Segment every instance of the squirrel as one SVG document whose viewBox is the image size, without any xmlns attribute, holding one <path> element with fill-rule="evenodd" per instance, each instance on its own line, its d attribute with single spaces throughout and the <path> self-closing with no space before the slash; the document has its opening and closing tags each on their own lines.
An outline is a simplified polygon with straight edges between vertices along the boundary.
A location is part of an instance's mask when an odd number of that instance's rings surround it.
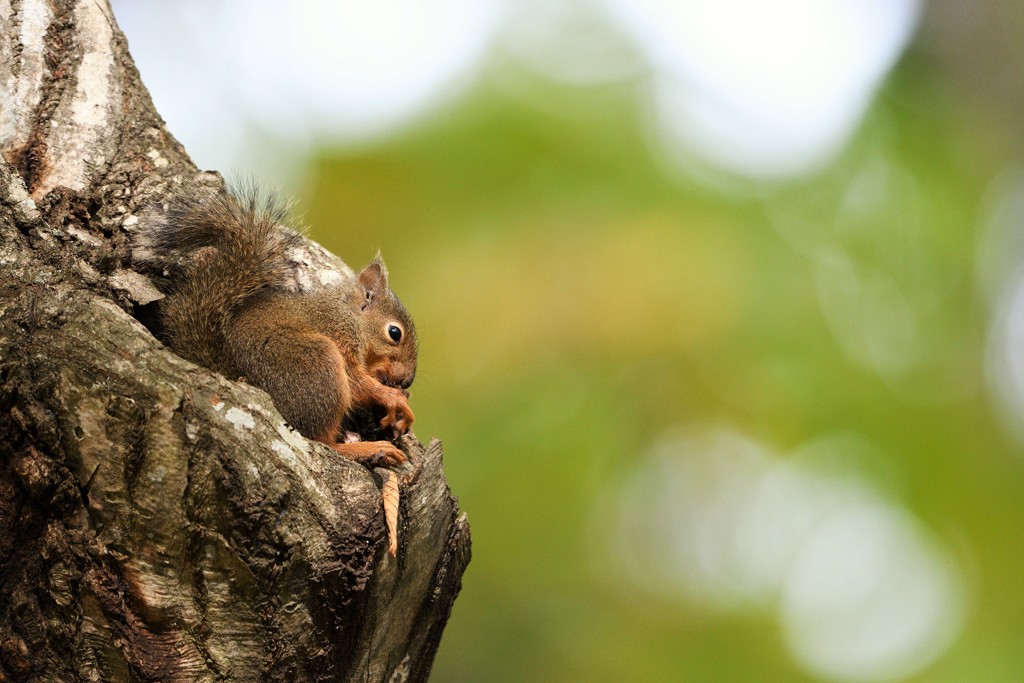
<svg viewBox="0 0 1024 683">
<path fill-rule="evenodd" d="M 339 442 L 346 425 L 369 415 L 376 431 L 398 436 L 407 432 L 415 419 L 408 403 L 408 390 L 416 374 L 418 342 L 412 317 L 389 287 L 387 270 L 379 255 L 356 275 L 344 277 L 340 283 L 309 292 L 285 291 L 289 273 L 288 251 L 302 243 L 300 234 L 282 227 L 286 212 L 271 199 L 251 190 L 238 197 L 230 193 L 184 193 L 171 201 L 166 211 L 152 211 L 141 224 L 134 250 L 136 260 L 153 265 L 170 266 L 170 293 L 160 302 L 159 319 L 167 344 L 179 355 L 233 378 L 240 378 L 266 391 L 283 417 L 305 437 L 325 443 L 343 456 L 362 462 L 381 460 L 397 466 L 407 458 L 390 440 Z"/>
</svg>

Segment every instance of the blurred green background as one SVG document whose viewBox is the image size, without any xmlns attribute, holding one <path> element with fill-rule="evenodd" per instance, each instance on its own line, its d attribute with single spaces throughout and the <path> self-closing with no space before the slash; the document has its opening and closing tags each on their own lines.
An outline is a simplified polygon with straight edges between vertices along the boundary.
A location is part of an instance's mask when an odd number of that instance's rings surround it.
<svg viewBox="0 0 1024 683">
<path fill-rule="evenodd" d="M 1021 315 L 1015 307 L 1024 231 L 1024 7 L 1018 2 L 923 4 L 915 32 L 840 151 L 798 173 L 746 174 L 661 151 L 643 100 L 652 72 L 639 67 L 623 78 L 580 84 L 542 74 L 499 45 L 488 50 L 469 86 L 394 131 L 353 144 L 313 143 L 297 162 L 299 210 L 315 238 L 357 268 L 382 250 L 395 289 L 415 315 L 421 342 L 420 368 L 412 394 L 418 436 L 443 438 L 447 477 L 472 525 L 473 556 L 435 665 L 435 681 L 780 681 L 827 680 L 1018 681 L 1024 668 L 1024 449 L 1021 442 Z M 254 124 L 252 133 L 271 157 L 289 146 Z M 158 92 L 133 41 L 144 79 Z"/>
</svg>

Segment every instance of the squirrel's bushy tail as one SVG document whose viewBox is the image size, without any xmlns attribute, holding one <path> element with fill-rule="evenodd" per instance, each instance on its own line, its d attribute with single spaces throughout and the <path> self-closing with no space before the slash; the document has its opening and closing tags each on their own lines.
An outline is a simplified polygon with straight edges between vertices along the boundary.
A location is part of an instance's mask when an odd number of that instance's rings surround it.
<svg viewBox="0 0 1024 683">
<path fill-rule="evenodd" d="M 161 304 L 160 318 L 170 346 L 179 354 L 230 376 L 234 371 L 225 353 L 224 329 L 232 314 L 243 304 L 261 291 L 285 285 L 289 272 L 288 250 L 300 244 L 299 234 L 280 227 L 287 211 L 272 197 L 250 189 L 238 197 L 224 192 L 216 194 L 193 194 L 172 200 L 167 210 L 147 217 L 143 223 L 134 250 L 136 259 L 153 263 L 176 263 L 181 268 L 172 278 L 170 293 Z"/>
</svg>

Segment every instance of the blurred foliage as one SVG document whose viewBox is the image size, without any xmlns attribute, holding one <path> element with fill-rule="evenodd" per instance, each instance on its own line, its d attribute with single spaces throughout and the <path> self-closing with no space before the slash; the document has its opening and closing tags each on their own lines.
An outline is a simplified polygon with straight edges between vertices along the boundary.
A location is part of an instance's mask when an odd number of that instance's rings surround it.
<svg viewBox="0 0 1024 683">
<path fill-rule="evenodd" d="M 979 84 L 977 96 L 965 96 L 931 45 L 918 45 L 900 64 L 842 157 L 817 175 L 787 182 L 754 184 L 701 171 L 674 170 L 652 152 L 630 85 L 571 90 L 498 64 L 470 96 L 389 142 L 357 152 L 320 152 L 302 208 L 315 237 L 357 267 L 382 250 L 396 290 L 416 316 L 423 354 L 412 400 L 419 437 L 445 439 L 447 475 L 472 525 L 475 552 L 434 668 L 436 681 L 811 680 L 788 656 L 775 621 L 759 609 L 714 614 L 671 598 L 637 594 L 622 582 L 600 522 L 618 481 L 640 461 L 661 435 L 679 426 L 724 422 L 785 452 L 823 433 L 855 432 L 878 449 L 878 460 L 857 465 L 950 545 L 965 571 L 969 602 L 964 630 L 948 651 L 913 681 L 1016 681 L 1024 667 L 1024 595 L 1017 584 L 1024 573 L 1024 451 L 996 422 L 982 371 L 991 312 L 979 303 L 974 267 L 982 198 L 992 177 L 1021 158 L 1019 120 L 1005 117 Z"/>
</svg>

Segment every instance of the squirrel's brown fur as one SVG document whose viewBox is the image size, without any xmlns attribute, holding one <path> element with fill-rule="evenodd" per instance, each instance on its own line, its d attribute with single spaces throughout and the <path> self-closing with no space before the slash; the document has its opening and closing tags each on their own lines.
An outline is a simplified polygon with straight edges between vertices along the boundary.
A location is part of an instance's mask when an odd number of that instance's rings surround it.
<svg viewBox="0 0 1024 683">
<path fill-rule="evenodd" d="M 270 200 L 263 200 L 253 191 L 240 199 L 226 193 L 216 195 L 193 193 L 173 200 L 166 211 L 152 213 L 143 221 L 136 244 L 136 259 L 155 264 L 174 264 L 169 294 L 161 303 L 160 318 L 168 344 L 176 353 L 232 378 L 241 377 L 268 392 L 284 418 L 306 436 L 327 443 L 344 455 L 357 459 L 380 457 L 391 462 L 402 462 L 404 454 L 387 441 L 337 443 L 342 421 L 358 410 L 373 415 L 379 428 L 399 434 L 406 432 L 415 418 L 408 406 L 407 391 L 415 376 L 418 348 L 415 326 L 407 311 L 388 286 L 388 273 L 379 256 L 354 277 L 344 278 L 339 284 L 309 292 L 296 293 L 284 291 L 289 269 L 287 252 L 301 243 L 298 234 L 280 227 L 285 213 Z"/>
</svg>

